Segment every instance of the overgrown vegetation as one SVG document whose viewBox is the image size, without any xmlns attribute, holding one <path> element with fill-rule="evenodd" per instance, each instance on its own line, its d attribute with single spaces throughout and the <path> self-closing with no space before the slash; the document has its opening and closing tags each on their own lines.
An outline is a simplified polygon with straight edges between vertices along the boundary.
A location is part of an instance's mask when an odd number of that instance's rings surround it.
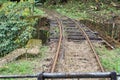
<svg viewBox="0 0 120 80">
<path fill-rule="evenodd" d="M 102 15 L 103 14 L 104 16 L 105 13 L 108 14 L 112 11 L 114 12 L 118 12 L 118 10 L 116 10 L 116 8 L 111 5 L 115 4 L 115 3 L 111 1 L 113 0 L 106 1 L 102 1 L 102 0 L 97 3 L 96 4 L 95 0 L 90 0 L 86 1 L 82 0 L 68 0 L 68 3 L 66 4 L 60 4 L 54 5 L 50 5 L 49 8 L 54 9 L 57 11 L 61 14 L 62 14 L 71 18 L 78 19 L 83 19 L 87 18 L 87 19 L 91 17 L 90 13 L 92 12 L 93 13 L 101 14 Z"/>
<path fill-rule="evenodd" d="M 120 8 L 119 10 L 120 6 L 119 3 L 120 3 L 119 1 L 111 0 L 68 0 L 68 3 L 64 4 L 51 5 L 48 7 L 47 5 L 47 8 L 56 10 L 57 12 L 61 14 L 69 17 L 72 18 L 79 20 L 83 20 L 84 22 L 84 19 L 86 24 L 90 22 L 92 23 L 87 25 L 87 26 L 91 26 L 89 27 L 93 29 L 91 30 L 97 31 L 102 33 L 100 34 L 106 37 L 110 37 L 115 40 L 120 42 L 120 27 L 119 22 L 120 24 L 120 18 L 119 13 L 120 15 Z M 119 54 L 120 50 L 119 48 L 114 50 L 112 50 L 110 51 L 103 47 L 96 50 L 98 51 L 102 64 L 106 70 L 106 71 L 110 71 L 117 70 L 115 71 L 120 72 L 120 66 L 119 68 L 120 64 L 120 58 Z"/>
<path fill-rule="evenodd" d="M 24 47 L 24 46 L 31 37 L 32 39 L 33 35 L 31 35 L 35 32 L 35 28 L 33 27 L 38 19 L 37 17 L 44 14 L 44 12 L 34 7 L 33 3 L 29 2 L 30 1 L 20 2 L 13 2 L 15 3 L 9 2 L 5 2 L 8 0 L 1 0 L 0 3 L 0 55 L 2 56 L 17 48 Z M 78 19 L 78 20 L 85 19 L 90 20 L 96 23 L 100 22 L 99 23 L 101 24 L 104 20 L 107 21 L 111 20 L 114 16 L 115 18 L 114 14 L 116 15 L 120 14 L 120 10 L 115 6 L 113 8 L 114 2 L 111 0 L 66 0 L 68 1 L 67 4 L 61 4 L 60 1 L 66 1 L 64 0 L 37 0 L 40 1 L 42 3 L 46 2 L 47 6 L 46 4 L 45 6 L 50 9 L 54 9 L 60 13 L 60 14 L 65 15 L 71 18 Z M 120 49 L 111 50 L 111 51 L 108 50 L 104 47 L 100 48 L 98 48 L 97 51 L 100 57 L 102 64 L 106 70 L 107 71 L 111 71 L 115 70 L 118 72 L 120 72 Z M 34 65 L 31 62 L 27 61 L 22 61 L 18 63 L 17 61 L 10 63 L 0 69 L 0 74 L 27 74 L 32 73 L 33 66 L 30 65 Z M 43 58 L 45 55 L 45 51 L 47 51 L 47 47 L 43 46 L 40 48 L 41 54 L 37 55 L 39 58 Z M 41 36 L 43 36 L 43 39 L 47 35 L 49 36 L 47 31 L 43 30 L 41 30 Z M 107 27 L 101 27 L 104 29 L 100 31 L 102 31 L 104 30 L 106 35 L 110 35 L 112 34 L 108 32 L 112 32 L 112 30 L 108 30 L 107 32 L 106 28 Z M 57 34 L 58 30 L 56 27 L 56 32 Z M 119 28 L 114 28 L 117 30 L 119 30 Z M 35 57 L 34 61 L 35 60 L 38 62 Z M 49 7 L 48 4 L 48 3 L 50 3 Z M 111 28 L 107 28 L 108 29 L 113 29 Z M 97 29 L 99 27 L 98 25 Z M 95 2 L 98 1 L 100 2 Z M 44 33 L 44 37 L 43 35 Z"/>
<path fill-rule="evenodd" d="M 109 0 L 105 1 L 107 0 L 89 0 L 85 1 L 81 0 L 78 1 L 74 0 L 68 0 L 68 3 L 67 4 L 63 4 L 51 5 L 49 7 L 50 9 L 54 9 L 61 14 L 69 17 L 72 18 L 79 20 L 88 20 L 94 22 L 95 24 L 99 24 L 99 26 L 97 25 L 98 27 L 96 28 L 95 26 L 96 32 L 97 30 L 98 32 L 100 31 L 103 32 L 100 34 L 105 34 L 102 36 L 108 36 L 117 41 L 120 42 L 120 25 L 119 27 L 120 19 L 120 15 L 119 17 L 120 12 L 119 7 L 120 9 L 119 1 Z M 98 31 L 98 29 L 99 29 L 99 31 Z"/>
<path fill-rule="evenodd" d="M 11 74 L 9 75 L 14 74 L 14 75 L 17 74 L 23 74 L 21 75 L 26 74 L 32 74 L 33 70 L 32 72 L 33 69 L 31 68 L 34 66 L 30 66 L 33 64 L 31 62 L 27 61 L 18 61 L 20 62 L 16 61 L 12 61 L 14 62 L 7 64 L 4 66 L 0 68 L 0 74 L 8 74 L 6 75 Z"/>
<path fill-rule="evenodd" d="M 98 53 L 103 66 L 104 67 L 106 71 L 118 71 L 116 72 L 120 73 L 120 49 L 110 50 L 108 50 L 104 47 L 100 47 L 102 48 L 97 48 L 97 51 Z"/>
<path fill-rule="evenodd" d="M 68 3 L 64 4 L 51 5 L 48 7 L 47 5 L 47 8 L 53 9 L 57 11 L 57 12 L 61 14 L 69 17 L 72 18 L 79 20 L 85 20 L 90 21 L 96 24 L 99 24 L 94 27 L 94 30 L 99 31 L 97 32 L 101 31 L 101 34 L 105 34 L 101 36 L 111 37 L 111 39 L 113 39 L 119 42 L 120 42 L 120 28 L 119 24 L 120 22 L 120 18 L 119 13 L 120 15 L 120 8 L 119 10 L 120 6 L 119 3 L 120 3 L 119 1 L 109 0 L 105 1 L 107 0 L 68 0 Z"/>
<path fill-rule="evenodd" d="M 11 75 L 11 74 L 15 75 L 15 74 L 19 75 L 30 74 L 34 74 L 35 71 L 34 70 L 37 66 L 35 65 L 39 65 L 40 67 L 40 60 L 42 63 L 42 59 L 44 59 L 46 55 L 45 53 L 48 51 L 48 46 L 42 46 L 40 49 L 40 54 L 39 54 L 35 56 L 29 56 L 31 55 L 24 57 L 26 56 L 22 56 L 17 59 L 17 60 L 2 66 L 1 68 L 0 66 L 0 74 L 5 75 Z"/>
<path fill-rule="evenodd" d="M 86 11 L 83 11 L 86 6 L 86 5 L 83 4 L 83 3 L 76 1 L 69 1 L 68 4 L 60 5 L 61 4 L 56 5 L 52 6 L 54 5 L 48 7 L 54 9 L 57 11 L 61 14 L 64 15 L 68 16 L 68 17 L 77 19 L 78 18 L 87 18 L 87 14 Z M 81 4 L 81 5 L 80 6 L 80 4 Z M 84 5 L 84 6 L 83 7 L 83 5 Z"/>
<path fill-rule="evenodd" d="M 33 37 L 33 35 L 32 35 L 35 30 L 34 26 L 36 22 L 37 18 L 31 17 L 37 15 L 38 17 L 38 15 L 40 16 L 44 14 L 44 12 L 40 10 L 35 8 L 34 6 L 33 8 L 33 4 L 32 4 L 28 1 L 24 1 L 26 2 L 22 2 L 16 3 L 18 2 L 11 3 L 13 2 L 8 2 L 3 4 L 1 9 L 0 10 L 0 55 L 2 56 L 7 53 L 8 53 L 13 50 L 17 48 L 23 47 L 29 39 Z M 34 7 L 34 11 L 33 9 Z"/>
<path fill-rule="evenodd" d="M 4 4 L 2 3 L 9 1 L 7 0 L 0 0 L 0 5 Z"/>
<path fill-rule="evenodd" d="M 40 49 L 41 52 L 39 57 L 42 59 L 45 58 L 46 55 L 45 54 L 48 50 L 48 46 L 42 46 Z"/>
</svg>

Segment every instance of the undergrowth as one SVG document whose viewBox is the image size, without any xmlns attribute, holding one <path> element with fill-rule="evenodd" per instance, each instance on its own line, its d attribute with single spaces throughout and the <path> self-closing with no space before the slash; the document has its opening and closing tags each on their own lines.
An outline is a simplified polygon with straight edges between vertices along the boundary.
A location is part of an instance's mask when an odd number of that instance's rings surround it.
<svg viewBox="0 0 120 80">
<path fill-rule="evenodd" d="M 40 54 L 39 56 L 42 60 L 46 55 L 45 54 L 48 50 L 48 46 L 42 46 L 40 49 Z"/>
<path fill-rule="evenodd" d="M 37 61 L 40 60 L 44 59 L 46 55 L 45 54 L 48 50 L 48 46 L 42 46 L 40 49 L 40 53 L 36 56 L 32 57 L 34 56 L 30 57 L 30 55 L 28 58 L 28 55 L 26 59 L 25 57 L 12 62 L 8 63 L 7 64 L 2 66 L 1 68 L 0 66 L 0 74 L 3 75 L 17 75 L 15 74 L 19 75 L 30 74 L 34 74 L 34 68 L 35 68 L 37 64 L 35 64 L 39 62 Z"/>
<path fill-rule="evenodd" d="M 100 58 L 102 64 L 106 71 L 118 71 L 116 72 L 120 73 L 120 48 L 112 50 L 108 50 L 104 47 L 100 47 L 102 48 L 98 48 L 96 49 Z"/>
<path fill-rule="evenodd" d="M 11 62 L 13 63 L 9 63 L 4 66 L 0 68 L 0 74 L 5 75 L 5 74 L 9 75 L 14 74 L 12 75 L 18 74 L 22 74 L 20 75 L 27 74 L 32 74 L 33 70 L 32 72 L 32 67 L 34 66 L 30 66 L 33 64 L 31 62 L 27 61 L 18 61 L 20 62 L 16 61 Z"/>
<path fill-rule="evenodd" d="M 38 9 L 32 5 L 29 1 L 24 1 L 26 2 L 18 2 L 20 3 L 14 2 L 6 2 L 2 4 L 2 8 L 0 10 L 0 39 L 1 37 L 0 42 L 0 55 L 3 56 L 17 48 L 19 48 L 24 47 L 29 39 L 33 37 L 33 33 L 35 33 L 35 29 L 34 26 L 36 23 L 38 19 L 37 17 L 34 18 L 34 16 L 39 16 L 38 15 L 41 17 L 45 14 L 44 13 L 43 11 Z"/>
<path fill-rule="evenodd" d="M 80 1 L 74 0 L 70 0 L 68 3 L 64 4 L 59 4 L 52 6 L 54 5 L 50 5 L 48 8 L 56 10 L 57 12 L 68 17 L 73 18 L 79 20 L 91 20 L 95 22 L 99 21 L 103 22 L 104 20 L 106 21 L 110 20 L 115 16 L 120 14 L 120 10 L 113 6 L 112 4 L 114 4 L 111 0 L 109 3 L 107 2 L 102 1 L 98 4 L 100 5 L 98 10 L 97 8 L 97 4 L 94 2 L 90 2 L 90 1 L 86 3 Z M 111 50 L 111 51 L 108 50 L 104 47 L 100 48 L 98 48 L 97 51 L 99 54 L 102 64 L 106 70 L 107 71 L 112 71 L 114 70 L 120 73 L 120 49 Z"/>
<path fill-rule="evenodd" d="M 109 2 L 109 4 L 104 2 L 104 0 L 102 3 L 102 1 L 98 4 L 100 4 L 99 10 L 97 10 L 97 3 L 90 1 L 85 3 L 85 2 L 73 0 L 70 0 L 68 3 L 64 4 L 60 4 L 47 6 L 45 5 L 47 8 L 53 9 L 60 13 L 61 14 L 69 17 L 72 18 L 80 20 L 83 19 L 92 19 L 90 18 L 95 16 L 93 14 L 101 15 L 102 17 L 102 15 L 106 16 L 111 15 L 111 11 L 112 12 L 116 14 L 119 14 L 120 12 L 120 10 L 118 10 L 110 4 L 113 2 Z"/>
</svg>

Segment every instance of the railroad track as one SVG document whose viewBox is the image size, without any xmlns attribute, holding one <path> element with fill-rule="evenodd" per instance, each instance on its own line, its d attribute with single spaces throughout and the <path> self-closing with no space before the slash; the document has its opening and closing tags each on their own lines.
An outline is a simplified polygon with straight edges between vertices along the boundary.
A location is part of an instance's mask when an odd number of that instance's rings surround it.
<svg viewBox="0 0 120 80">
<path fill-rule="evenodd" d="M 54 58 L 52 62 L 52 66 L 49 72 L 97 72 L 99 71 L 104 72 L 104 70 L 100 62 L 99 58 L 96 53 L 96 52 L 92 43 L 97 43 L 102 42 L 102 40 L 98 35 L 97 33 L 90 30 L 89 28 L 82 24 L 77 21 L 70 19 L 71 18 L 60 20 L 62 19 L 56 18 L 55 19 L 50 21 L 51 29 L 51 33 L 50 31 L 51 36 L 50 37 L 50 41 L 58 42 L 57 48 L 56 51 Z"/>
<path fill-rule="evenodd" d="M 58 59 L 58 57 L 59 55 L 62 42 L 63 35 L 62 32 L 63 34 L 62 29 L 62 25 L 58 18 L 56 18 L 57 22 L 58 22 L 59 32 L 60 36 L 59 34 L 59 40 L 56 52 L 53 63 L 51 69 L 50 73 L 51 71 L 53 73 L 55 69 Z"/>
<path fill-rule="evenodd" d="M 100 62 L 99 58 L 97 54 L 91 41 L 89 40 L 91 40 L 87 34 L 84 29 L 81 28 L 80 24 L 78 24 L 78 23 L 74 21 L 76 24 L 79 30 L 81 30 L 89 45 L 92 51 L 93 52 L 96 59 L 96 61 L 97 61 L 101 71 L 104 72 L 104 70 Z M 98 40 L 98 39 L 97 38 L 97 40 Z"/>
</svg>

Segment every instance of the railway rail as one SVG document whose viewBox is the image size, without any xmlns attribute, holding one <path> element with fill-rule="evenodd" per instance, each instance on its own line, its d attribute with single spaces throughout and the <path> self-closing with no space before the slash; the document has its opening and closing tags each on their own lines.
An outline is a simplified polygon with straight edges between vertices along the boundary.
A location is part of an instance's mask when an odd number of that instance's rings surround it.
<svg viewBox="0 0 120 80">
<path fill-rule="evenodd" d="M 38 80 L 42 80 L 42 79 L 44 80 L 44 78 L 49 79 L 57 79 L 62 78 L 60 79 L 67 78 L 78 78 L 76 79 L 83 78 L 111 78 L 112 80 L 116 80 L 116 76 L 119 76 L 115 73 L 117 72 L 106 73 L 102 73 L 100 72 L 104 72 L 104 70 L 99 60 L 99 58 L 96 53 L 94 49 L 94 44 L 93 46 L 92 41 L 100 42 L 103 40 L 94 32 L 93 32 L 88 28 L 84 25 L 75 20 L 69 19 L 70 18 L 62 20 L 57 17 L 55 17 L 55 20 L 50 20 L 52 21 L 51 24 L 52 26 L 50 27 L 54 27 L 58 30 L 54 31 L 54 29 L 52 29 L 51 34 L 54 34 L 50 37 L 50 41 L 57 41 L 58 43 L 56 51 L 54 58 L 54 59 L 51 66 L 50 65 L 50 70 L 49 72 L 51 73 L 42 73 L 35 75 L 27 75 L 21 76 L 17 75 L 11 76 L 13 75 L 9 76 L 0 76 L 0 78 L 4 79 L 11 78 L 37 78 Z M 61 71 L 64 72 L 66 73 L 53 73 L 55 72 L 59 72 L 60 71 L 56 69 L 61 67 L 57 67 L 59 66 L 59 61 L 61 58 L 61 52 L 62 54 L 62 59 L 64 59 L 66 60 L 65 57 L 66 56 L 71 54 L 67 54 L 67 50 L 66 52 L 60 50 L 63 50 L 67 46 L 67 47 L 70 46 L 69 47 L 73 46 L 73 45 L 67 45 L 65 44 L 67 43 L 69 44 L 69 41 L 71 44 L 71 42 L 75 43 L 74 46 L 76 46 L 75 48 L 77 48 L 80 44 L 81 46 L 81 41 L 86 41 L 88 46 L 89 46 L 91 52 L 92 52 L 93 55 L 94 56 L 89 58 L 95 58 L 96 61 L 99 68 L 100 73 L 67 73 L 65 72 L 67 71 Z M 78 63 L 77 62 L 77 59 L 74 58 L 76 58 L 80 57 L 79 53 L 77 52 L 72 52 L 75 54 L 71 56 L 67 56 L 69 57 L 73 57 L 73 56 L 75 57 L 71 59 L 74 59 L 76 60 L 74 64 Z M 86 54 L 84 55 L 88 55 L 87 57 L 92 53 L 88 53 L 90 54 Z M 79 58 L 79 61 L 83 59 L 81 58 Z M 84 58 L 87 62 L 88 60 Z M 64 65 L 62 65 L 62 67 L 63 68 Z M 67 69 L 69 67 L 68 65 Z M 87 48 L 89 47 L 84 47 Z M 66 42 L 67 40 L 68 42 Z M 68 53 L 70 53 L 69 51 Z M 63 57 L 64 54 L 64 58 Z M 73 65 L 71 65 L 73 66 L 75 65 Z M 79 65 L 78 67 L 80 67 Z M 57 35 L 54 35 L 55 34 Z"/>
<path fill-rule="evenodd" d="M 59 40 L 56 53 L 54 59 L 52 67 L 50 72 L 52 72 L 53 73 L 55 69 L 55 68 L 58 58 L 61 46 L 63 34 L 62 36 L 62 25 L 58 18 L 56 18 L 56 19 L 58 23 L 60 32 L 59 30 L 60 33 L 59 38 Z"/>
<path fill-rule="evenodd" d="M 88 36 L 86 33 L 76 21 L 74 21 L 79 29 L 83 32 L 83 34 L 85 37 L 90 47 L 93 52 L 98 63 L 102 72 L 104 72 L 104 67 L 103 69 L 101 62 L 100 64 L 100 60 L 95 50 L 93 45 Z"/>
<path fill-rule="evenodd" d="M 65 40 L 76 42 L 80 42 L 82 40 L 86 40 L 88 42 L 89 46 L 91 49 L 93 53 L 97 63 L 98 63 L 98 65 L 100 69 L 100 71 L 104 72 L 104 70 L 101 64 L 98 56 L 97 55 L 93 45 L 91 41 L 91 40 L 98 41 L 102 41 L 102 39 L 97 35 L 96 34 L 96 33 L 91 31 L 90 29 L 86 28 L 86 26 L 82 24 L 81 24 L 77 21 L 73 20 L 69 18 L 65 20 L 61 20 L 57 17 L 58 18 L 54 18 L 57 20 L 52 20 L 51 23 L 52 27 L 54 24 L 54 26 L 58 26 L 59 28 L 59 37 L 58 35 L 56 36 L 51 37 L 50 40 L 58 41 L 58 43 L 56 53 L 53 61 L 52 66 L 50 70 L 50 72 L 53 72 L 51 73 L 55 72 L 56 69 L 59 62 L 61 56 L 60 51 L 62 47 L 63 49 L 62 45 L 66 43 L 62 40 L 65 38 Z M 65 53 L 61 53 L 65 55 L 67 54 Z M 67 25 L 69 27 L 64 27 Z M 63 67 L 64 67 L 63 63 L 62 66 Z M 77 52 L 76 57 L 78 54 Z M 58 71 L 59 73 L 59 70 Z"/>
</svg>

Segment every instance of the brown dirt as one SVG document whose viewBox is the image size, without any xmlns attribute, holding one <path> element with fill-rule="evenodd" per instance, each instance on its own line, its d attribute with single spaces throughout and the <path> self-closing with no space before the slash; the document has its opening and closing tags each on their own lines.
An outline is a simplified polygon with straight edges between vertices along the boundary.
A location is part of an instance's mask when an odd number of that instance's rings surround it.
<svg viewBox="0 0 120 80">
<path fill-rule="evenodd" d="M 80 42 L 82 43 L 78 43 L 70 42 L 66 41 L 65 44 L 65 54 L 64 59 L 60 60 L 60 66 L 58 66 L 58 72 L 96 72 L 100 71 L 98 65 L 94 56 L 89 46 L 88 47 L 88 43 L 86 41 Z"/>
</svg>

